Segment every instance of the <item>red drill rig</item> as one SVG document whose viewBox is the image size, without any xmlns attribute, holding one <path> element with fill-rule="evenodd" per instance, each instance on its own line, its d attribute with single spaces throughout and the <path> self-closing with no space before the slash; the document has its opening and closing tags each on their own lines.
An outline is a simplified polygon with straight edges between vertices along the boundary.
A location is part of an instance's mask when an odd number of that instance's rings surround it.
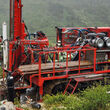
<svg viewBox="0 0 110 110">
<path fill-rule="evenodd" d="M 103 79 L 104 77 L 108 77 L 110 72 L 110 27 L 76 27 L 72 28 L 68 27 L 69 28 L 63 27 L 56 27 L 57 33 L 57 46 L 49 48 L 49 42 L 45 34 L 41 31 L 34 33 L 29 33 L 24 21 L 22 19 L 22 10 L 23 4 L 22 6 L 21 0 L 10 0 L 10 35 L 8 40 L 6 33 L 6 24 L 3 24 L 3 42 L 4 62 L 3 60 L 4 73 L 6 74 L 7 86 L 8 90 L 9 100 L 14 101 L 14 91 L 19 93 L 23 90 L 30 94 L 34 89 L 36 92 L 36 98 L 42 100 L 42 96 L 45 94 L 55 94 L 58 92 L 69 93 L 73 94 L 77 87 L 80 82 L 84 82 Z"/>
</svg>

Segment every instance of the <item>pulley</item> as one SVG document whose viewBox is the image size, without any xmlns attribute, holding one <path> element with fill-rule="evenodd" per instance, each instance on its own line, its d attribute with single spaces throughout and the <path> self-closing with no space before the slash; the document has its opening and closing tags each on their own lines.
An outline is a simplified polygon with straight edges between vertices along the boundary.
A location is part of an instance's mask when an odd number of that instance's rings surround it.
<svg viewBox="0 0 110 110">
<path fill-rule="evenodd" d="M 109 37 L 105 37 L 103 38 L 107 47 L 110 48 L 110 38 Z"/>
<path fill-rule="evenodd" d="M 90 41 L 90 45 L 91 45 L 98 48 L 102 48 L 104 46 L 104 42 L 103 39 L 96 37 L 98 38 L 93 39 Z"/>
</svg>

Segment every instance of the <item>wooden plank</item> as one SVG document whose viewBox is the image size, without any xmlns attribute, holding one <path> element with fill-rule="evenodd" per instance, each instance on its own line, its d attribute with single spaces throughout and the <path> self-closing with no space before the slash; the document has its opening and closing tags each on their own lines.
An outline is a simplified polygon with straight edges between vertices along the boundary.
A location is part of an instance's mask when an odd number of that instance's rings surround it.
<svg viewBox="0 0 110 110">
<path fill-rule="evenodd" d="M 39 65 L 37 64 L 31 64 L 27 65 L 23 65 L 19 67 L 20 70 L 24 72 L 28 72 L 37 71 L 39 70 Z M 45 63 L 41 64 L 41 71 L 43 70 L 47 71 L 45 70 L 53 70 L 53 63 Z M 55 69 L 62 69 L 66 68 L 66 62 L 60 62 L 58 63 L 59 62 L 55 63 Z M 75 67 L 79 67 L 79 61 L 69 61 L 68 64 L 68 68 L 73 67 L 74 68 Z M 87 66 L 92 65 L 91 62 L 87 61 L 81 61 L 80 64 L 80 66 Z"/>
<path fill-rule="evenodd" d="M 39 71 L 24 71 L 26 72 L 22 72 L 25 74 L 38 74 Z M 41 70 L 41 73 L 47 72 L 51 72 L 52 74 L 53 70 Z M 67 68 L 58 68 L 60 69 L 55 69 L 55 71 L 62 71 L 62 73 L 64 69 L 65 69 Z M 78 69 L 78 67 L 69 67 L 68 69 Z M 80 66 L 83 68 L 88 68 L 92 66 L 90 66 Z"/>
<path fill-rule="evenodd" d="M 91 81 L 104 79 L 104 77 L 92 78 L 87 78 L 81 77 L 83 78 L 76 78 L 74 79 L 78 82 L 84 82 Z"/>
</svg>

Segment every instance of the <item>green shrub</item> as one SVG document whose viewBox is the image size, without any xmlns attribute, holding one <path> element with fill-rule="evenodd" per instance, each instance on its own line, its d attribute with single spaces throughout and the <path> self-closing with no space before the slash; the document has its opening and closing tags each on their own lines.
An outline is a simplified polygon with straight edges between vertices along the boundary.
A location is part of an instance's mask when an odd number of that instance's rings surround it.
<svg viewBox="0 0 110 110">
<path fill-rule="evenodd" d="M 109 110 L 110 106 L 110 94 L 106 94 L 108 93 L 106 92 L 110 90 L 110 86 L 103 86 L 99 85 L 96 87 L 88 88 L 84 91 L 77 95 L 76 94 L 67 96 L 68 95 L 58 94 L 56 96 L 52 95 L 54 96 L 46 95 L 44 98 L 44 102 L 46 106 L 45 107 L 49 110 Z"/>
<path fill-rule="evenodd" d="M 74 95 L 70 95 L 69 97 L 68 95 L 68 99 L 67 97 L 63 102 L 63 104 L 66 108 L 66 110 L 86 110 L 85 106 L 86 108 L 85 104 L 89 102 L 89 101 L 83 98 L 80 98 Z"/>
<path fill-rule="evenodd" d="M 43 100 L 44 98 L 44 103 L 49 105 L 53 104 L 57 104 L 60 103 L 60 105 L 63 101 L 64 100 L 68 97 L 67 96 L 62 94 L 57 94 L 56 96 L 54 95 L 51 96 L 49 95 L 44 96 Z"/>
<path fill-rule="evenodd" d="M 44 102 L 46 106 L 47 109 L 52 110 L 85 110 L 85 104 L 84 106 L 85 102 L 89 102 L 83 98 L 79 99 L 81 98 L 79 98 L 75 95 L 71 95 L 69 96 L 61 94 L 57 94 L 56 96 L 52 95 L 54 96 L 46 95 L 44 98 Z"/>
<path fill-rule="evenodd" d="M 89 88 L 84 91 L 83 90 L 82 97 L 84 98 L 88 100 L 89 100 L 89 102 L 87 106 L 89 107 L 89 110 L 95 110 L 96 108 L 100 108 L 104 110 L 105 110 L 106 106 L 106 104 L 110 102 L 110 94 L 107 94 L 107 90 L 109 89 L 109 86 L 102 86 L 100 85 L 96 87 L 92 87 L 91 89 Z"/>
</svg>

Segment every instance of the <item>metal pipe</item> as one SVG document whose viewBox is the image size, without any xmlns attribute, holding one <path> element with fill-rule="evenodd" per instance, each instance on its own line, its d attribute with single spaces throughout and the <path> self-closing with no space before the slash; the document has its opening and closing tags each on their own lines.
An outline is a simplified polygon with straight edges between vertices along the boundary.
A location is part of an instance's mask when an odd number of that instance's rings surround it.
<svg viewBox="0 0 110 110">
<path fill-rule="evenodd" d="M 4 22 L 2 26 L 3 30 L 3 67 L 6 71 L 8 68 L 8 41 L 7 30 L 7 26 L 5 22 Z"/>
</svg>

